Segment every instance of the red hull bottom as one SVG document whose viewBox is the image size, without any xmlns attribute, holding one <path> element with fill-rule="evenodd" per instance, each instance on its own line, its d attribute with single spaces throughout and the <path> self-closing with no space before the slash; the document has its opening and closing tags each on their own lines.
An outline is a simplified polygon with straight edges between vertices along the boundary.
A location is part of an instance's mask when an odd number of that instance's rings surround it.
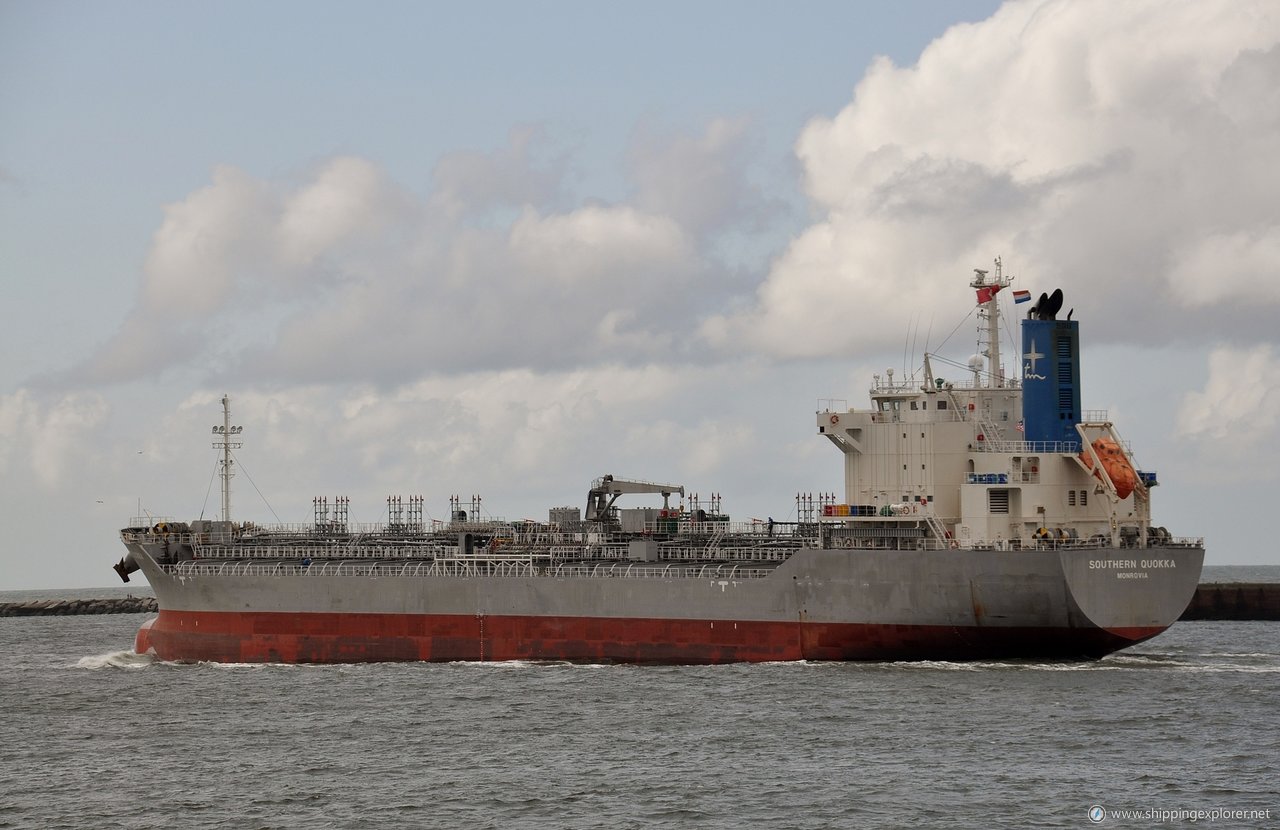
<svg viewBox="0 0 1280 830">
<path fill-rule="evenodd" d="M 600 663 L 702 664 L 801 660 L 865 660 L 1082 659 L 1097 658 L 1158 635 L 1165 627 L 1107 629 L 1093 628 L 968 627 L 841 623 L 555 617 L 380 614 L 254 613 L 163 611 L 139 630 L 135 646 L 139 654 L 153 649 L 160 659 L 174 661 L 314 663 L 547 660 Z"/>
</svg>

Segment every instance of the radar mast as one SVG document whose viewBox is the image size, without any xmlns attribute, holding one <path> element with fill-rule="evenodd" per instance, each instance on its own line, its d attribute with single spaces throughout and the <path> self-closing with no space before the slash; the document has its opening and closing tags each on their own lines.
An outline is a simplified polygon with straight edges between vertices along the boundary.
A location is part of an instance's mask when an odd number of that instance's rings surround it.
<svg viewBox="0 0 1280 830">
<path fill-rule="evenodd" d="M 988 279 L 989 271 L 974 268 L 974 277 L 970 284 L 977 292 L 979 326 L 978 327 L 978 352 L 987 359 L 988 382 L 992 387 L 1003 388 L 1006 384 L 1000 358 L 999 315 L 998 292 L 1011 284 L 1013 278 L 1003 275 L 1001 257 L 996 257 L 994 261 L 995 272 L 993 279 Z"/>
</svg>

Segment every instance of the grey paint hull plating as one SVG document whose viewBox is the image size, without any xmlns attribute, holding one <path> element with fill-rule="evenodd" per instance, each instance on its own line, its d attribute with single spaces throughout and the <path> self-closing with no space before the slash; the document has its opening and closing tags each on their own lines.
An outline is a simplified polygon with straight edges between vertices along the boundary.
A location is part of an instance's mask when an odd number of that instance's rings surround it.
<svg viewBox="0 0 1280 830">
<path fill-rule="evenodd" d="M 558 632 L 583 621 L 604 625 L 603 641 L 580 647 L 511 645 L 519 656 L 573 659 L 625 659 L 649 639 L 703 637 L 701 625 L 730 624 L 798 644 L 764 652 L 764 658 L 719 648 L 710 659 L 701 651 L 690 652 L 689 663 L 723 659 L 917 659 L 1010 656 L 1097 656 L 1156 635 L 1174 622 L 1190 602 L 1200 577 L 1202 548 L 890 551 L 802 549 L 764 576 L 717 578 L 633 576 L 473 576 L 324 575 L 319 568 L 300 569 L 266 562 L 247 575 L 188 574 L 158 566 L 139 544 L 130 549 L 156 592 L 167 627 L 213 635 L 216 629 L 239 630 L 231 620 L 253 618 L 253 636 L 269 636 L 274 624 L 283 638 L 311 636 L 288 621 L 314 615 L 341 633 L 344 619 L 418 619 L 412 628 L 428 639 L 464 620 L 487 621 L 491 631 L 506 625 L 513 642 L 544 641 L 548 623 Z M 668 643 L 652 643 L 662 662 L 686 662 Z M 624 639 L 615 649 L 623 656 L 611 656 L 609 639 Z M 437 653 L 424 645 L 410 660 Z M 366 659 L 358 649 L 341 659 Z M 459 655 L 453 640 L 445 655 Z M 478 658 L 486 659 L 482 633 Z M 374 647 L 368 659 L 383 659 Z M 488 654 L 506 653 L 490 644 Z"/>
</svg>

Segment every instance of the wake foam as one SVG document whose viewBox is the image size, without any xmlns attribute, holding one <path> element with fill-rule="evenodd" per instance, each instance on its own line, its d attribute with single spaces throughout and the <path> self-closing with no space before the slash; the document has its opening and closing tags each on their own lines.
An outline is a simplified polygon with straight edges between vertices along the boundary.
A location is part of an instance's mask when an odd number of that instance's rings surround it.
<svg viewBox="0 0 1280 830">
<path fill-rule="evenodd" d="M 99 655 L 82 657 L 76 664 L 77 668 L 96 670 L 105 669 L 143 669 L 157 661 L 153 653 L 139 654 L 131 650 L 122 650 Z"/>
</svg>

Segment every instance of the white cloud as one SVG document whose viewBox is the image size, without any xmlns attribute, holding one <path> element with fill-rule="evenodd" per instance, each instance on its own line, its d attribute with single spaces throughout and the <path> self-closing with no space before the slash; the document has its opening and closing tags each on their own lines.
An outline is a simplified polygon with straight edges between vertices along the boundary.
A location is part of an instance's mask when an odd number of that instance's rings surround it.
<svg viewBox="0 0 1280 830">
<path fill-rule="evenodd" d="M 683 425 L 666 419 L 637 425 L 627 431 L 626 440 L 630 445 L 662 447 L 665 453 L 680 458 L 682 470 L 698 478 L 714 476 L 736 459 L 748 456 L 759 445 L 759 436 L 751 425 L 726 419 L 703 419 L 693 425 Z"/>
<path fill-rule="evenodd" d="M 199 317 L 220 311 L 229 300 L 243 275 L 242 271 L 264 257 L 270 248 L 270 232 L 280 208 L 276 196 L 267 184 L 234 167 L 223 165 L 214 170 L 211 184 L 164 208 L 165 219 L 155 235 L 146 261 L 141 306 L 163 326 L 166 319 Z"/>
<path fill-rule="evenodd" d="M 697 235 L 740 214 L 725 206 L 745 190 L 738 177 L 747 157 L 738 127 L 714 120 L 702 136 L 670 138 L 683 164 L 707 167 L 706 204 L 695 210 L 667 197 L 673 180 L 653 159 L 637 164 L 645 178 L 637 203 L 558 205 L 563 168 L 537 160 L 536 131 L 516 131 L 507 147 L 493 153 L 455 153 L 440 160 L 431 192 L 419 199 L 399 187 L 374 163 L 357 157 L 335 157 L 294 180 L 261 179 L 228 165 L 214 170 L 212 183 L 165 209 L 165 221 L 156 232 L 136 306 L 104 346 L 60 379 L 65 383 L 113 383 L 183 369 L 220 382 L 344 383 L 363 379 L 399 385 L 433 373 L 540 366 L 572 367 L 617 362 L 640 364 L 692 347 L 699 316 L 733 292 L 733 279 Z"/>
<path fill-rule="evenodd" d="M 1230 456 L 1241 458 L 1262 452 L 1275 444 L 1280 423 L 1280 361 L 1273 346 L 1267 344 L 1244 348 L 1222 346 L 1214 349 L 1208 359 L 1209 375 L 1203 391 L 1187 393 L 1178 410 L 1178 431 L 1181 436 L 1210 443 Z"/>
<path fill-rule="evenodd" d="M 592 206 L 563 214 L 543 216 L 527 208 L 511 227 L 510 242 L 515 266 L 530 277 L 549 282 L 577 283 L 580 291 L 598 290 L 601 286 L 620 282 L 616 276 L 621 273 L 632 279 L 646 280 L 653 290 L 671 286 L 671 276 L 687 270 L 692 251 L 680 227 L 669 217 L 645 213 L 627 206 Z"/>
<path fill-rule="evenodd" d="M 380 231 L 394 226 L 408 206 L 408 199 L 400 194 L 379 168 L 363 158 L 341 157 L 329 161 L 317 174 L 314 181 L 286 198 L 276 222 L 276 247 L 282 264 L 297 267 L 310 266 L 316 259 L 355 239 L 379 236 Z"/>
<path fill-rule="evenodd" d="M 746 119 L 713 119 L 701 135 L 659 135 L 642 128 L 628 153 L 628 163 L 636 188 L 635 204 L 647 211 L 669 216 L 699 236 L 708 235 L 729 225 L 741 224 L 752 231 L 779 210 L 777 200 L 766 197 L 748 174 L 753 124 Z"/>
<path fill-rule="evenodd" d="M 457 151 L 441 157 L 433 172 L 433 189 L 430 201 L 431 207 L 454 219 L 470 214 L 481 213 L 494 207 L 515 206 L 544 206 L 559 200 L 566 171 L 564 159 L 540 160 L 537 151 L 540 141 L 545 138 L 540 128 L 525 126 L 513 130 L 506 145 L 492 152 Z"/>
<path fill-rule="evenodd" d="M 751 309 L 714 316 L 703 330 L 715 343 L 749 345 L 779 356 L 810 356 L 876 346 L 899 336 L 906 314 L 880 314 L 887 307 L 953 320 L 969 300 L 964 288 L 971 267 L 985 267 L 996 253 L 1035 292 L 1063 285 L 1070 305 L 1087 304 L 1095 339 L 1161 342 L 1177 332 L 1203 335 L 1224 324 L 1272 337 L 1280 221 L 1273 196 L 1280 188 L 1274 148 L 1280 145 L 1280 120 L 1246 104 L 1274 100 L 1280 79 L 1280 8 L 1268 2 L 1048 2 L 1009 2 L 987 21 L 954 27 L 927 47 L 914 67 L 898 67 L 882 58 L 860 80 L 852 102 L 833 118 L 811 121 L 795 145 L 817 218 L 775 262 Z M 1242 305 L 1233 290 L 1258 278 L 1269 280 L 1252 305 Z M 1136 308 L 1164 320 L 1161 326 L 1133 326 Z"/>
</svg>

